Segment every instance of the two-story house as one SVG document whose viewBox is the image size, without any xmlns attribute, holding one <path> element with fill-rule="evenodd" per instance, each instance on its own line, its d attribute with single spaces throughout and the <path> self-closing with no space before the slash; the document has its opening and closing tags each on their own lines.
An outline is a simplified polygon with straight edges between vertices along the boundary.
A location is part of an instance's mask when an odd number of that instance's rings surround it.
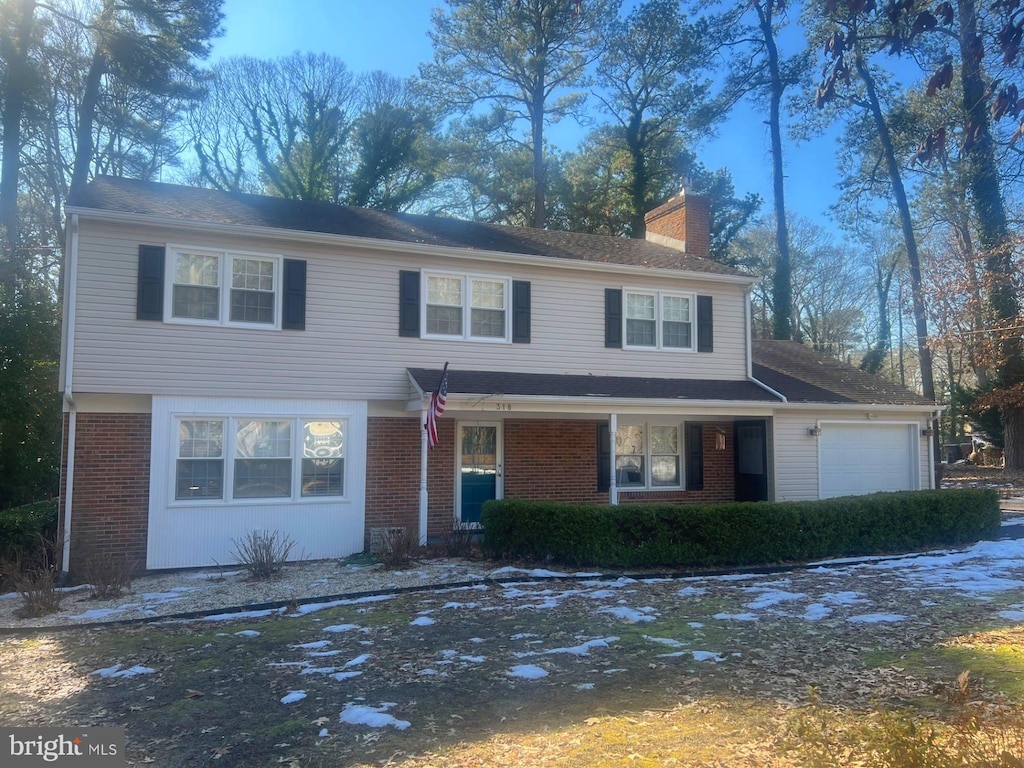
<svg viewBox="0 0 1024 768">
<path fill-rule="evenodd" d="M 932 485 L 932 457 L 927 432 L 935 406 L 916 395 L 792 343 L 751 341 L 750 277 L 708 259 L 710 217 L 701 197 L 684 194 L 649 214 L 647 241 L 510 227 L 101 177 L 69 202 L 62 378 L 65 407 L 62 519 L 70 541 L 64 566 L 73 570 L 90 549 L 128 555 L 148 570 L 231 562 L 232 542 L 253 530 L 278 531 L 296 542 L 294 554 L 311 559 L 344 556 L 364 549 L 374 528 L 402 526 L 424 540 L 478 520 L 483 501 L 503 497 L 585 500 L 623 504 L 638 500 L 699 501 L 808 499 Z M 437 446 L 427 445 L 426 410 L 445 363 L 449 363 L 446 409 L 437 421 Z"/>
</svg>

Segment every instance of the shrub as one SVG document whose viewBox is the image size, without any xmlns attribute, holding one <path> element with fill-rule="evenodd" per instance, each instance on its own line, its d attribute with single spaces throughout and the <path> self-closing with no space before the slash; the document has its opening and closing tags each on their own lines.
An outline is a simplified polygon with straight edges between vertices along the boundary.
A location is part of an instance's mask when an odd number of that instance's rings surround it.
<svg viewBox="0 0 1024 768">
<path fill-rule="evenodd" d="M 771 503 L 755 502 L 700 505 L 632 504 L 618 506 L 523 500 L 490 501 L 484 504 L 482 549 L 487 556 L 556 562 L 576 566 L 687 568 L 766 565 L 840 556 L 858 556 L 964 544 L 998 531 L 1000 520 L 998 494 L 990 488 L 874 494 L 817 501 Z"/>
<path fill-rule="evenodd" d="M 25 551 L 37 549 L 39 536 L 52 537 L 58 525 L 58 503 L 56 499 L 0 511 L 0 561 L 16 558 Z"/>
<path fill-rule="evenodd" d="M 125 555 L 102 551 L 91 550 L 81 569 L 81 577 L 83 581 L 91 585 L 91 597 L 102 600 L 118 597 L 130 588 L 131 582 L 131 575 L 135 570 L 137 562 Z"/>
<path fill-rule="evenodd" d="M 238 563 L 244 567 L 252 579 L 259 581 L 270 580 L 282 569 L 296 543 L 288 536 L 278 531 L 253 530 L 240 539 L 231 539 L 233 547 L 232 553 Z"/>
<path fill-rule="evenodd" d="M 384 530 L 381 535 L 379 556 L 385 568 L 404 568 L 414 561 L 416 553 L 420 550 L 418 537 L 405 527 L 392 527 Z"/>
<path fill-rule="evenodd" d="M 458 523 L 449 530 L 445 530 L 441 537 L 440 543 L 433 547 L 433 551 L 442 557 L 468 558 L 473 557 L 477 550 L 477 539 L 480 529 L 471 525 Z"/>
<path fill-rule="evenodd" d="M 64 538 L 61 531 L 55 529 L 46 535 L 37 532 L 34 547 L 22 549 L 12 558 L 5 561 L 3 567 L 4 578 L 20 596 L 22 604 L 15 612 L 19 618 L 32 618 L 47 615 L 59 610 L 62 594 L 58 587 L 61 576 L 60 564 L 63 551 Z"/>
</svg>

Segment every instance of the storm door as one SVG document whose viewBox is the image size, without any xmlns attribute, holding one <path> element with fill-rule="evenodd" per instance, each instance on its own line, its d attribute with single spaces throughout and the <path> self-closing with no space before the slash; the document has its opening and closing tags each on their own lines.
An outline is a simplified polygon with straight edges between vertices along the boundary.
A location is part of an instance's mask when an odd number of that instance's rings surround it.
<svg viewBox="0 0 1024 768">
<path fill-rule="evenodd" d="M 502 439 L 500 422 L 491 423 L 477 422 L 461 422 L 459 426 L 459 440 L 457 492 L 456 507 L 458 511 L 456 520 L 464 524 L 479 524 L 482 505 L 487 501 L 502 497 L 502 458 L 501 451 Z"/>
</svg>

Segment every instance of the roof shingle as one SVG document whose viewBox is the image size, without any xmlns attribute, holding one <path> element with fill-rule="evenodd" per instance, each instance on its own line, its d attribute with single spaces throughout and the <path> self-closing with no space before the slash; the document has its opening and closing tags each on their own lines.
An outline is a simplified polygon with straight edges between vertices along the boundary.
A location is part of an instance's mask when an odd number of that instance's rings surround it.
<svg viewBox="0 0 1024 768">
<path fill-rule="evenodd" d="M 388 212 L 347 206 L 238 193 L 105 176 L 98 177 L 68 201 L 68 207 L 87 208 L 215 224 L 260 227 L 438 246 L 653 268 L 673 269 L 710 275 L 741 276 L 737 270 L 707 259 L 642 240 L 490 224 L 440 217 Z"/>
</svg>

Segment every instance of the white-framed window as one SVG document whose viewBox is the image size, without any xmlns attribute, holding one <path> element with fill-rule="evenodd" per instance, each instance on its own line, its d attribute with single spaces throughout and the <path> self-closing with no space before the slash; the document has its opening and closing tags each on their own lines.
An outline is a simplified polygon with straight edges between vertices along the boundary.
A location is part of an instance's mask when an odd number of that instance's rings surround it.
<svg viewBox="0 0 1024 768">
<path fill-rule="evenodd" d="M 680 426 L 676 424 L 618 424 L 615 437 L 615 455 L 616 485 L 623 489 L 646 489 L 679 488 L 683 485 L 682 465 L 683 443 Z"/>
<path fill-rule="evenodd" d="M 296 499 L 314 497 L 345 497 L 345 421 L 325 418 L 275 418 L 226 416 L 219 418 L 179 417 L 177 421 L 174 479 L 174 499 L 179 502 L 193 500 L 217 500 Z"/>
<path fill-rule="evenodd" d="M 693 350 L 695 341 L 694 318 L 696 299 L 693 294 L 683 294 L 658 291 L 648 291 L 625 289 L 624 294 L 624 348 Z"/>
<path fill-rule="evenodd" d="M 281 302 L 281 273 L 282 257 L 274 255 L 208 250 L 200 248 L 169 246 L 168 251 L 165 305 L 167 309 L 165 320 L 174 322 L 280 328 Z"/>
<path fill-rule="evenodd" d="M 448 273 L 424 273 L 423 329 L 425 337 L 444 338 L 490 341 L 510 341 L 511 326 L 509 307 L 511 292 L 511 282 L 510 278 Z"/>
</svg>

